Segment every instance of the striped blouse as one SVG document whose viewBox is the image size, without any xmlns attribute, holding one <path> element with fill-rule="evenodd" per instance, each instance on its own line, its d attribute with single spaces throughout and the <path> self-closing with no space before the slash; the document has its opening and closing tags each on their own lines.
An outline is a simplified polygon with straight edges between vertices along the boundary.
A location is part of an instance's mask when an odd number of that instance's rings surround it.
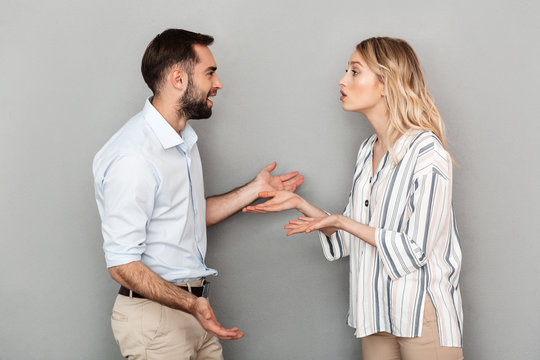
<svg viewBox="0 0 540 360">
<path fill-rule="evenodd" d="M 341 230 L 328 237 L 319 232 L 325 258 L 332 261 L 350 254 L 350 302 L 348 324 L 356 329 L 355 336 L 362 337 L 379 332 L 386 332 L 402 337 L 419 337 L 422 332 L 423 315 L 426 292 L 430 297 L 436 310 L 441 346 L 462 347 L 462 307 L 459 283 L 462 254 L 452 206 L 452 162 L 449 155 L 435 135 L 430 132 L 410 131 L 398 139 L 393 148 L 399 162 L 395 167 L 391 154 L 387 152 L 373 175 L 372 158 L 373 145 L 377 138 L 374 134 L 361 145 L 358 155 L 351 194 L 344 215 L 375 228 L 377 248 L 372 246 L 352 235 Z"/>
</svg>

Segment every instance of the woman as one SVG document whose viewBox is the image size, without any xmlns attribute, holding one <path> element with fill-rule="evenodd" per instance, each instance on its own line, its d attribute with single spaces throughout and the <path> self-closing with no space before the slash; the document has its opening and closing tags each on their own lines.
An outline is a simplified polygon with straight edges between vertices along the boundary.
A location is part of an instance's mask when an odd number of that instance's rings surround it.
<svg viewBox="0 0 540 360">
<path fill-rule="evenodd" d="M 452 159 L 446 147 L 442 120 L 426 87 L 423 73 L 415 53 L 404 40 L 389 38 L 370 38 L 359 43 L 349 61 L 345 76 L 339 81 L 343 110 L 363 113 L 376 132 L 360 146 L 349 201 L 343 215 L 326 213 L 294 193 L 283 191 L 260 193 L 261 197 L 272 198 L 262 204 L 246 207 L 244 211 L 259 213 L 296 209 L 306 215 L 285 225 L 287 235 L 318 230 L 326 259 L 335 260 L 350 254 L 350 294 L 349 325 L 356 328 L 355 336 L 362 338 L 363 359 L 462 359 L 462 309 L 459 282 L 461 251 L 452 206 Z"/>
</svg>

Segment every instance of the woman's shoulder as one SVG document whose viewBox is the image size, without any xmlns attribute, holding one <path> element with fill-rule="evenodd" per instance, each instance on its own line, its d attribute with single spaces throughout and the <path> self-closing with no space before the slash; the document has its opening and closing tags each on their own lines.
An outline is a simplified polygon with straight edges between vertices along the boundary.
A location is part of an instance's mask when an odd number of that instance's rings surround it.
<svg viewBox="0 0 540 360">
<path fill-rule="evenodd" d="M 368 153 L 372 150 L 373 144 L 376 140 L 377 139 L 377 135 L 374 133 L 363 141 L 360 146 L 358 152 L 358 156 L 361 156 L 361 154 Z"/>
<path fill-rule="evenodd" d="M 362 143 L 360 147 L 360 149 L 362 149 L 366 147 L 371 147 L 375 141 L 376 141 L 377 137 L 376 133 L 373 133 L 372 135 L 365 139 Z"/>
<path fill-rule="evenodd" d="M 448 153 L 444 147 L 441 141 L 433 132 L 429 131 L 417 131 L 411 132 L 411 131 L 407 133 L 410 138 L 408 149 L 416 152 L 418 156 L 425 154 L 431 154 L 435 152 L 448 155 Z"/>
<path fill-rule="evenodd" d="M 452 165 L 451 157 L 448 152 L 444 147 L 440 139 L 431 131 L 419 131 L 411 135 L 413 138 L 411 140 L 408 151 L 411 158 L 414 158 L 416 163 L 415 170 L 416 175 L 418 176 L 426 172 L 430 172 L 434 171 L 443 175 L 447 176 L 451 173 Z"/>
<path fill-rule="evenodd" d="M 413 131 L 408 131 L 407 133 L 411 138 L 411 142 L 410 147 L 415 146 L 421 145 L 419 146 L 425 145 L 423 146 L 429 145 L 436 146 L 438 145 L 442 147 L 442 144 L 440 140 L 432 131 L 422 130 L 415 130 Z"/>
</svg>

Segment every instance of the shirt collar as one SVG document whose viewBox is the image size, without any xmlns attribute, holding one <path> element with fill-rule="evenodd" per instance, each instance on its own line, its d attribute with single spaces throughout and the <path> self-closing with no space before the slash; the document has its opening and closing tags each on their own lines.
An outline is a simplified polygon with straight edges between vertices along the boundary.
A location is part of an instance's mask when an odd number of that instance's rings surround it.
<svg viewBox="0 0 540 360">
<path fill-rule="evenodd" d="M 187 122 L 185 127 L 181 132 L 182 136 L 180 136 L 151 103 L 153 97 L 149 97 L 146 101 L 143 109 L 143 113 L 145 118 L 151 127 L 164 149 L 168 149 L 177 146 L 186 147 L 189 151 L 196 142 L 198 138 L 192 127 Z"/>
</svg>

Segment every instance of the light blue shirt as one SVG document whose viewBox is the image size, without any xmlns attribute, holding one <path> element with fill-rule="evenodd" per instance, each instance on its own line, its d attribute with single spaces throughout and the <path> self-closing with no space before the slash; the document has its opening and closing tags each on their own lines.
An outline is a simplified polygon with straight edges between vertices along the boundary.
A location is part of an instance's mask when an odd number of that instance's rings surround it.
<svg viewBox="0 0 540 360">
<path fill-rule="evenodd" d="M 206 207 L 201 160 L 196 143 L 198 137 L 188 123 L 180 135 L 174 130 L 154 107 L 148 98 L 142 111 L 127 122 L 103 147 L 95 156 L 93 166 L 96 200 L 102 223 L 103 245 L 108 268 L 139 260 L 167 281 L 182 282 L 217 274 L 216 270 L 207 268 L 204 262 L 207 244 L 206 231 Z"/>
</svg>

